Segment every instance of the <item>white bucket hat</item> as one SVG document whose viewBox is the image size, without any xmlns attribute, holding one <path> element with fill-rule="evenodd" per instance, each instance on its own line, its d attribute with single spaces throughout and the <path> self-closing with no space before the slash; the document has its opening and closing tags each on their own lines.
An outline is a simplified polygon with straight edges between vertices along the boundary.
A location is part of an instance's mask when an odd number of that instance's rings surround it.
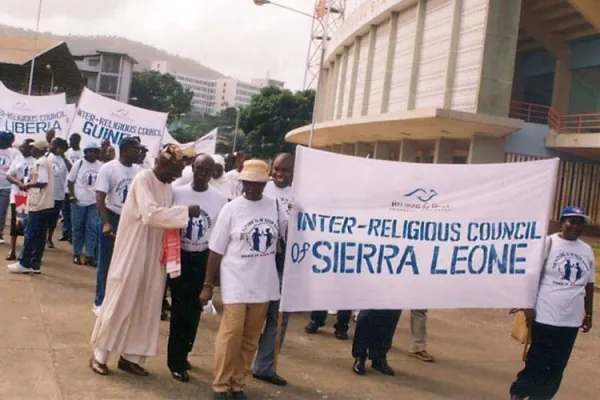
<svg viewBox="0 0 600 400">
<path fill-rule="evenodd" d="M 263 161 L 255 159 L 251 159 L 244 162 L 243 170 L 239 175 L 237 179 L 241 181 L 258 182 L 266 182 L 270 180 L 269 171 L 269 167 L 267 163 Z"/>
</svg>

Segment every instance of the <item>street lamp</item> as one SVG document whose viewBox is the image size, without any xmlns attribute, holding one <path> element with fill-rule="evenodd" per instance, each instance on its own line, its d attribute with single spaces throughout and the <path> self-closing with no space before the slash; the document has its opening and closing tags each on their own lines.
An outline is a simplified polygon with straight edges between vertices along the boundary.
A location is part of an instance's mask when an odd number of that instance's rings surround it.
<svg viewBox="0 0 600 400">
<path fill-rule="evenodd" d="M 51 76 L 50 94 L 52 94 L 54 91 L 54 77 L 55 79 L 54 70 L 53 71 L 52 66 L 49 64 L 47 64 L 45 68 L 50 72 Z"/>
<path fill-rule="evenodd" d="M 312 15 L 296 9 L 268 0 L 253 0 L 255 5 L 259 6 L 270 5 L 276 6 L 298 14 L 306 16 L 319 23 L 321 26 L 323 33 L 323 45 L 321 51 L 319 70 L 319 77 L 315 94 L 312 117 L 310 134 L 308 143 L 309 147 L 312 147 L 317 107 L 318 94 L 322 81 L 322 73 L 324 61 L 327 40 L 328 40 L 327 30 L 321 19 L 317 18 Z M 331 9 L 330 12 L 340 12 L 336 9 Z"/>
</svg>

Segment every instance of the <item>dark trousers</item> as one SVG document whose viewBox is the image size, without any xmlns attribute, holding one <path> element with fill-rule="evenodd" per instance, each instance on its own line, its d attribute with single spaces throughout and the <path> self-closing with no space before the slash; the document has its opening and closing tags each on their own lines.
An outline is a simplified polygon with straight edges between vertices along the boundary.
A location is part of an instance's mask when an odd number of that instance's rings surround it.
<svg viewBox="0 0 600 400">
<path fill-rule="evenodd" d="M 62 211 L 61 209 L 63 219 L 62 224 L 62 237 L 69 240 L 71 239 L 71 206 L 69 198 L 69 194 L 65 194 L 65 199 L 62 203 Z"/>
<path fill-rule="evenodd" d="M 40 270 L 41 266 L 41 260 L 44 252 L 50 217 L 54 209 L 47 209 L 40 211 L 33 211 L 28 213 L 28 221 L 25 231 L 24 244 L 21 252 L 18 258 L 21 265 L 26 268 L 30 268 L 34 270 Z"/>
<path fill-rule="evenodd" d="M 120 219 L 121 216 L 107 209 L 108 218 L 113 230 L 113 235 L 102 235 L 103 223 L 104 225 L 102 218 L 98 218 L 97 227 L 98 247 L 97 273 L 96 292 L 94 302 L 95 306 L 101 306 L 104 299 L 106 286 L 107 276 L 114 249 L 115 239 Z"/>
<path fill-rule="evenodd" d="M 188 355 L 192 350 L 199 324 L 202 308 L 199 297 L 205 280 L 206 266 L 209 251 L 197 252 L 189 252 L 181 250 L 181 275 L 173 279 L 169 278 L 172 302 L 171 309 L 170 329 L 168 343 L 168 366 L 171 371 L 184 372 Z"/>
<path fill-rule="evenodd" d="M 372 360 L 385 359 L 387 354 L 391 347 L 398 322 L 401 314 L 401 310 L 361 310 L 358 315 L 355 333 L 353 339 L 352 353 L 353 357 L 357 357 L 368 358 Z"/>
<path fill-rule="evenodd" d="M 531 400 L 541 400 L 552 399 L 559 389 L 563 375 L 572 351 L 579 329 L 570 327 L 559 327 L 533 322 L 532 327 L 532 342 L 526 357 L 525 368 L 517 374 L 517 379 L 510 388 L 511 395 L 516 395 L 522 398 L 527 397 Z"/>
<path fill-rule="evenodd" d="M 352 310 L 343 310 L 337 312 L 337 321 L 334 325 L 334 329 L 338 332 L 347 332 L 349 328 L 349 322 L 351 318 L 352 314 Z M 324 326 L 326 323 L 327 315 L 327 311 L 312 311 L 310 317 L 312 321 L 316 323 L 320 326 Z"/>
<path fill-rule="evenodd" d="M 61 210 L 63 207 L 63 200 L 55 200 L 54 205 L 54 207 L 51 212 L 49 222 L 49 229 L 51 230 L 56 228 L 60 214 Z"/>
</svg>

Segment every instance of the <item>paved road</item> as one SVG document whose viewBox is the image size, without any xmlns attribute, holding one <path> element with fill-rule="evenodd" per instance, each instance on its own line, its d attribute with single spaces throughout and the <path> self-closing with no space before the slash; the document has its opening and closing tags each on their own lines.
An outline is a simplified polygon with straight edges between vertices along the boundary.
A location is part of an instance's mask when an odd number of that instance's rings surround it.
<svg viewBox="0 0 600 400">
<path fill-rule="evenodd" d="M 0 268 L 0 399 L 210 399 L 214 337 L 218 326 L 218 316 L 206 316 L 202 318 L 196 346 L 190 359 L 195 367 L 190 383 L 185 384 L 174 381 L 166 368 L 165 355 L 168 324 L 162 322 L 159 354 L 147 363 L 152 376 L 145 378 L 134 377 L 116 370 L 116 356 L 110 360 L 113 375 L 103 377 L 93 374 L 87 365 L 90 354 L 89 338 L 95 320 L 91 310 L 95 279 L 95 269 L 71 265 L 69 250 L 63 245 L 48 251 L 44 261 L 43 274 L 39 276 L 15 276 Z M 506 399 L 509 386 L 521 366 L 519 362 L 521 347 L 509 338 L 510 318 L 504 310 L 435 310 L 430 313 L 429 334 L 429 351 L 439 359 L 436 364 L 426 364 L 408 357 L 409 324 L 403 315 L 390 356 L 390 363 L 398 372 L 396 377 L 388 377 L 372 372 L 361 378 L 351 372 L 350 343 L 333 338 L 331 325 L 320 334 L 310 336 L 303 333 L 302 327 L 307 321 L 307 314 L 298 314 L 292 319 L 280 362 L 280 374 L 289 380 L 290 386 L 281 389 L 251 380 L 247 393 L 254 399 L 276 399 L 295 400 L 316 399 L 365 400 L 388 399 Z M 600 399 L 600 325 L 596 330 L 579 338 L 558 399 Z"/>
</svg>

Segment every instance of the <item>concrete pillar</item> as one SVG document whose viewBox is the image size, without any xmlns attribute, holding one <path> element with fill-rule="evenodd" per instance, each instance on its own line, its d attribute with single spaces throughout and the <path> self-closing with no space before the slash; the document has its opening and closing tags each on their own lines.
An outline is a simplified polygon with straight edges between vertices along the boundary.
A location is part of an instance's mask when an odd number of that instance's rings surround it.
<svg viewBox="0 0 600 400">
<path fill-rule="evenodd" d="M 343 147 L 339 144 L 334 144 L 330 146 L 330 151 L 334 153 L 340 154 L 341 152 L 341 147 Z"/>
<path fill-rule="evenodd" d="M 417 6 L 416 31 L 414 41 L 414 49 L 412 57 L 412 65 L 410 75 L 407 110 L 411 110 L 415 108 L 417 85 L 419 77 L 419 70 L 421 55 L 425 21 L 425 11 L 426 4 L 425 0 L 418 0 Z"/>
<path fill-rule="evenodd" d="M 471 138 L 469 150 L 468 161 L 469 164 L 490 163 L 504 163 L 505 151 L 505 138 L 494 138 L 475 135 Z"/>
<path fill-rule="evenodd" d="M 365 117 L 368 113 L 368 109 L 370 98 L 370 91 L 372 78 L 372 74 L 374 57 L 376 38 L 377 26 L 372 24 L 369 36 L 369 43 L 365 76 L 365 82 L 363 100 L 361 115 Z"/>
<path fill-rule="evenodd" d="M 439 164 L 453 164 L 453 158 L 455 145 L 454 140 L 450 139 L 446 139 L 442 138 L 435 141 L 434 154 L 434 163 Z"/>
<path fill-rule="evenodd" d="M 489 0 L 489 4 L 481 75 L 477 113 L 506 117 L 509 115 L 513 78 L 521 11 L 521 0 L 510 1 L 502 0 Z"/>
<path fill-rule="evenodd" d="M 316 97 L 315 102 L 316 100 L 315 117 L 315 123 L 323 122 L 324 118 L 325 108 L 327 93 L 329 70 L 325 68 L 321 68 L 320 75 L 317 84 Z"/>
<path fill-rule="evenodd" d="M 359 157 L 363 157 L 363 158 L 370 154 L 372 151 L 372 147 L 371 143 L 361 142 L 357 142 L 356 144 L 355 151 L 354 155 Z"/>
<path fill-rule="evenodd" d="M 406 162 L 416 162 L 417 150 L 416 141 L 406 139 L 401 141 L 399 155 L 399 161 Z"/>
<path fill-rule="evenodd" d="M 553 88 L 552 107 L 561 114 L 568 114 L 570 110 L 570 102 L 572 75 L 569 63 L 569 60 L 566 56 L 565 58 L 556 60 L 555 74 Z"/>
<path fill-rule="evenodd" d="M 381 113 L 384 114 L 388 112 L 389 106 L 389 101 L 391 88 L 396 46 L 397 40 L 397 29 L 399 13 L 393 12 L 391 18 L 391 22 L 387 53 L 385 73 L 384 77 L 383 94 L 381 109 Z"/>
<path fill-rule="evenodd" d="M 343 143 L 341 146 L 341 154 L 350 155 L 355 155 L 355 144 L 353 143 Z"/>
</svg>

